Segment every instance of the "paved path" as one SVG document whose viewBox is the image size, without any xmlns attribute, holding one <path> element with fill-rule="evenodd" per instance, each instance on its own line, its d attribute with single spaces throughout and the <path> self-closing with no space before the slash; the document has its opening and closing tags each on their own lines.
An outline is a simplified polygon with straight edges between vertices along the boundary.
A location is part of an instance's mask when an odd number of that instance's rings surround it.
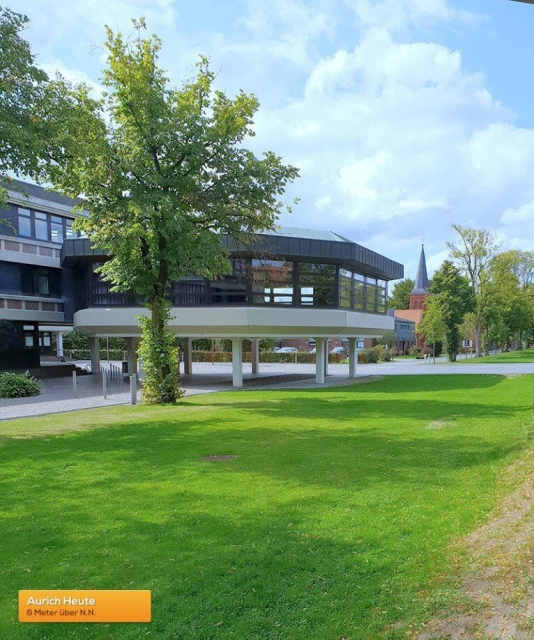
<svg viewBox="0 0 534 640">
<path fill-rule="evenodd" d="M 71 378 L 55 378 L 42 381 L 42 395 L 32 398 L 0 400 L 0 420 L 22 417 L 48 414 L 81 409 L 110 406 L 129 403 L 130 398 L 128 381 L 108 384 L 108 399 L 103 399 L 101 376 L 79 376 L 77 385 L 78 397 L 73 397 Z M 358 365 L 357 378 L 362 379 L 374 376 L 413 375 L 488 374 L 507 375 L 534 374 L 534 363 L 502 364 L 465 363 L 459 364 L 446 363 L 442 357 L 435 364 L 417 360 L 399 360 L 389 363 Z M 257 389 L 319 387 L 315 382 L 315 364 L 287 364 L 261 363 L 259 374 L 251 374 L 251 364 L 244 364 L 244 389 L 259 388 Z M 193 376 L 182 376 L 182 385 L 186 391 L 186 396 L 232 390 L 232 363 L 193 363 Z M 329 375 L 324 386 L 334 386 L 352 383 L 348 378 L 348 364 L 329 365 Z"/>
</svg>

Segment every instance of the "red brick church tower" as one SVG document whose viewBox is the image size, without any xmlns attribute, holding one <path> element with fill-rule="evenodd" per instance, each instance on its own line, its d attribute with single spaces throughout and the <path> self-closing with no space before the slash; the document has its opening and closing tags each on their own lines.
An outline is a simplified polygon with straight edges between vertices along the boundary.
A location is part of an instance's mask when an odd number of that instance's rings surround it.
<svg viewBox="0 0 534 640">
<path fill-rule="evenodd" d="M 426 262 L 426 258 L 424 250 L 424 246 L 422 246 L 416 278 L 414 287 L 410 295 L 409 310 L 415 310 L 424 309 L 426 300 L 430 295 L 428 288 L 429 284 Z"/>
</svg>

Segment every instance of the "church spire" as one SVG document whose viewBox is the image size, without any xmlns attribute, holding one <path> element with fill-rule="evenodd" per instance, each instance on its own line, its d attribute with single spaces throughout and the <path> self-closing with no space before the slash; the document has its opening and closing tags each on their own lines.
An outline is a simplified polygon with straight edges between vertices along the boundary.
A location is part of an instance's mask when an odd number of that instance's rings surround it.
<svg viewBox="0 0 534 640">
<path fill-rule="evenodd" d="M 428 295 L 429 291 L 428 290 L 429 281 L 427 272 L 426 259 L 424 248 L 424 245 L 422 245 L 418 268 L 414 287 L 410 295 Z"/>
</svg>

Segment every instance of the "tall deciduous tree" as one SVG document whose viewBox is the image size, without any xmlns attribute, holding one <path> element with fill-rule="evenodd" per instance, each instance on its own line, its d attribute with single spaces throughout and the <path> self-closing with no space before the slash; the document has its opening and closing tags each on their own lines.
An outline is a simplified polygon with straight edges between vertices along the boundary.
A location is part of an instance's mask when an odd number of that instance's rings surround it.
<svg viewBox="0 0 534 640">
<path fill-rule="evenodd" d="M 178 88 L 172 87 L 158 63 L 161 41 L 156 37 L 143 37 L 144 21 L 134 22 L 136 33 L 133 39 L 107 29 L 107 64 L 102 77 L 107 94 L 93 99 L 84 85 L 70 85 L 60 77 L 49 83 L 46 98 L 38 102 L 34 117 L 48 134 L 37 168 L 27 172 L 71 197 L 83 195 L 89 216 L 78 220 L 77 226 L 87 234 L 94 246 L 108 251 L 111 259 L 99 269 L 116 291 L 132 290 L 145 300 L 149 315 L 140 318 L 142 337 L 139 352 L 144 361 L 146 375 L 143 396 L 146 403 L 173 402 L 180 396 L 177 355 L 169 325 L 171 318 L 171 283 L 191 273 L 210 278 L 231 272 L 228 257 L 219 240 L 220 233 L 242 238 L 249 232 L 272 227 L 285 205 L 280 200 L 288 183 L 297 177 L 299 171 L 269 151 L 258 157 L 244 145 L 253 134 L 253 117 L 259 106 L 256 97 L 240 92 L 233 100 L 214 88 L 214 76 L 205 57 L 199 60 L 194 78 Z"/>
<path fill-rule="evenodd" d="M 418 333 L 424 336 L 427 342 L 432 344 L 434 363 L 436 354 L 436 342 L 442 342 L 445 338 L 447 329 L 444 316 L 442 310 L 436 297 L 432 296 L 427 299 L 421 322 L 418 327 Z"/>
<path fill-rule="evenodd" d="M 409 296 L 414 287 L 414 281 L 410 279 L 406 279 L 398 282 L 394 285 L 389 302 L 389 307 L 393 309 L 409 309 Z"/>
<path fill-rule="evenodd" d="M 5 8 L 0 8 L 0 178 L 4 184 L 0 184 L 0 202 L 5 202 L 6 194 L 5 185 L 8 172 L 15 170 L 20 173 L 32 173 L 36 168 L 43 150 L 42 141 L 42 132 L 34 110 L 35 105 L 42 101 L 48 79 L 46 73 L 37 67 L 29 45 L 20 35 L 28 23 L 28 18 Z"/>
<path fill-rule="evenodd" d="M 489 268 L 487 319 L 491 336 L 495 343 L 505 350 L 515 341 L 517 348 L 521 348 L 523 341 L 532 331 L 534 314 L 531 278 L 532 256 L 529 252 L 513 251 L 506 251 L 495 256 L 491 262 Z"/>
<path fill-rule="evenodd" d="M 461 337 L 460 326 L 466 313 L 472 310 L 473 306 L 472 290 L 467 279 L 451 261 L 446 260 L 434 274 L 430 290 L 434 297 L 436 303 L 440 308 L 445 326 L 445 343 L 446 351 L 450 361 L 456 361 L 459 350 L 459 345 Z"/>
<path fill-rule="evenodd" d="M 452 257 L 458 264 L 461 270 L 469 280 L 472 290 L 475 318 L 475 346 L 476 356 L 480 358 L 482 351 L 482 336 L 485 325 L 485 315 L 488 303 L 488 267 L 498 248 L 494 234 L 484 229 L 480 230 L 453 224 L 453 228 L 459 235 L 458 241 L 447 243 Z"/>
</svg>

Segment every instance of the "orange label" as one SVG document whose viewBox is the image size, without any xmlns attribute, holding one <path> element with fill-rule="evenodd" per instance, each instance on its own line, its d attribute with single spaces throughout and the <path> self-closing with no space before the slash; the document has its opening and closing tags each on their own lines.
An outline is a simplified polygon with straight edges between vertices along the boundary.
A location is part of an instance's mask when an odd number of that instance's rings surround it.
<svg viewBox="0 0 534 640">
<path fill-rule="evenodd" d="M 134 622 L 151 622 L 151 592 L 147 590 L 20 590 L 19 595 L 19 622 L 48 623 Z"/>
</svg>

